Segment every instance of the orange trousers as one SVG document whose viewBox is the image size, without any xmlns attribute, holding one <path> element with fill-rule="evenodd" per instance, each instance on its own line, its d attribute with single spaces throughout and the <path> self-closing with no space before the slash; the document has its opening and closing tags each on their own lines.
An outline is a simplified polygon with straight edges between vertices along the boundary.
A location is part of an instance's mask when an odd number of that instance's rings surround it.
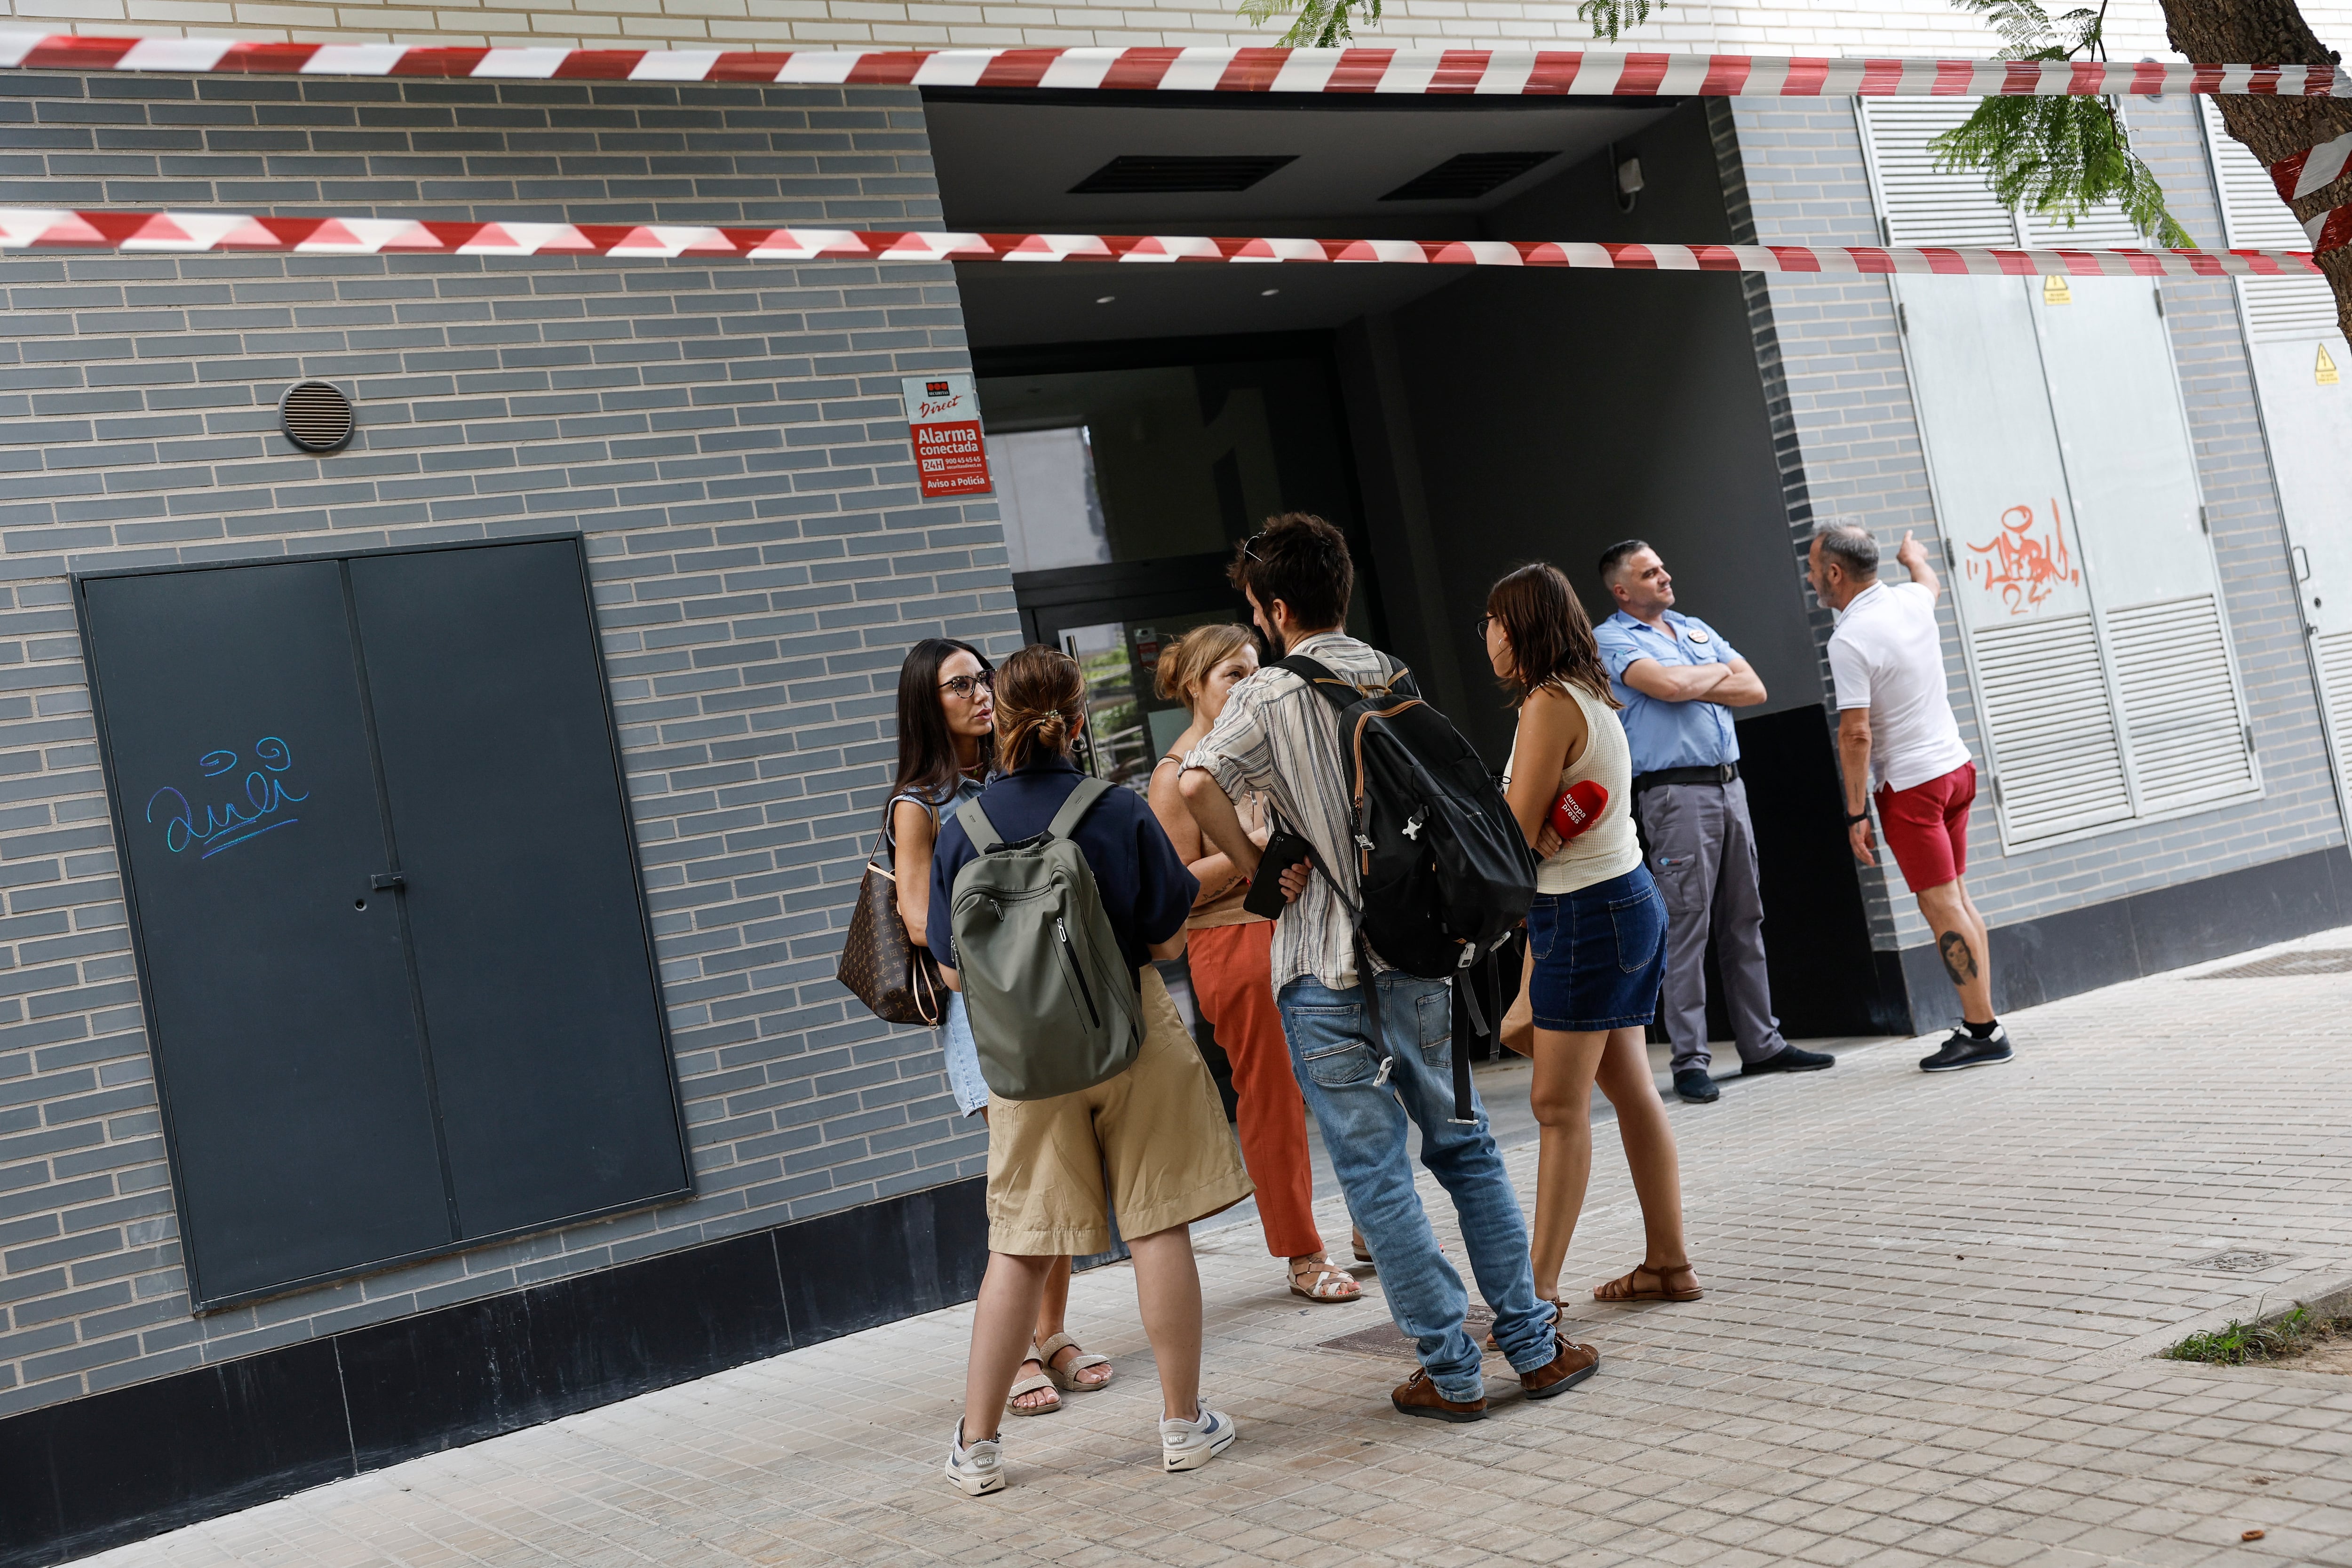
<svg viewBox="0 0 2352 1568">
<path fill-rule="evenodd" d="M 1195 998 L 1230 1060 L 1237 1101 L 1237 1131 L 1244 1164 L 1255 1188 L 1260 1220 L 1270 1254 L 1284 1258 L 1318 1253 L 1323 1245 L 1312 1214 L 1312 1183 L 1303 1105 L 1271 984 L 1270 950 L 1273 922 L 1260 921 L 1193 931 L 1187 941 Z"/>
</svg>

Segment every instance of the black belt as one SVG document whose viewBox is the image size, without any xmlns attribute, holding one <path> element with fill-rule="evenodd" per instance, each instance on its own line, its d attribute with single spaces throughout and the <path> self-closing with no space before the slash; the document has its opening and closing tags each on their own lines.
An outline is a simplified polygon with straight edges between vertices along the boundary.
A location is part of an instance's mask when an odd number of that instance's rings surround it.
<svg viewBox="0 0 2352 1568">
<path fill-rule="evenodd" d="M 1739 778 L 1739 763 L 1735 761 L 1712 766 L 1672 768 L 1642 773 L 1633 778 L 1632 788 L 1636 795 L 1658 786 L 1675 784 L 1726 784 Z"/>
</svg>

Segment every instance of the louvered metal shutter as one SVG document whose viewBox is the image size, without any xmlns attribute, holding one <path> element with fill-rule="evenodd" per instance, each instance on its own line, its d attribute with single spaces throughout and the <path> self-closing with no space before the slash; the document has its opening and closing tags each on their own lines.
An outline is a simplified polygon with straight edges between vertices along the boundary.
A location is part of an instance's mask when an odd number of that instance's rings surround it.
<svg viewBox="0 0 2352 1568">
<path fill-rule="evenodd" d="M 2344 758 L 2352 757 L 2352 629 L 2319 635 L 2312 638 L 2327 733 L 2333 755 L 2338 760 L 2339 776 Z M 2352 793 L 2352 782 L 2347 783 L 2347 793 Z"/>
<path fill-rule="evenodd" d="M 2256 787 L 2251 759 L 2244 746 L 2226 636 L 2218 604 L 2210 594 L 2112 612 L 2105 620 L 2142 815 L 2158 815 L 2243 795 Z"/>
<path fill-rule="evenodd" d="M 2092 617 L 2081 615 L 1981 629 L 1973 636 L 1973 661 L 1989 737 L 1998 763 L 2004 837 L 2011 843 L 2031 842 L 2128 819 L 2134 811 Z"/>
<path fill-rule="evenodd" d="M 1882 230 L 1889 245 L 2011 247 L 2018 242 L 2013 216 L 1977 176 L 1939 174 L 1927 145 L 1932 138 L 1964 122 L 1976 101 L 1946 99 L 1891 98 L 1862 100 L 1871 153 L 1879 188 Z"/>
<path fill-rule="evenodd" d="M 2307 249 L 2311 242 L 2278 195 L 2270 176 L 2252 153 L 2229 136 L 2210 97 L 2200 97 L 2212 167 L 2221 195 L 2226 242 L 2231 247 Z M 2305 277 L 2273 279 L 2239 279 L 2238 285 L 2248 341 L 2257 343 L 2287 341 L 2309 343 L 2333 339 L 2338 342 L 2335 296 L 2324 278 Z"/>
</svg>

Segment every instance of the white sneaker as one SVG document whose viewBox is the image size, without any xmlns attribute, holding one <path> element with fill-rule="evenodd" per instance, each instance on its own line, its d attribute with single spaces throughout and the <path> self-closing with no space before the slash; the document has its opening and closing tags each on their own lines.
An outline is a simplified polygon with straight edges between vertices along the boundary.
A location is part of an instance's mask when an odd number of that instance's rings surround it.
<svg viewBox="0 0 2352 1568">
<path fill-rule="evenodd" d="M 1173 1472 L 1199 1468 L 1231 1446 L 1238 1433 L 1234 1419 L 1197 1400 L 1198 1415 L 1193 1420 L 1162 1419 L 1160 1426 L 1165 1471 Z"/>
<path fill-rule="evenodd" d="M 1006 1488 L 1007 1482 L 1003 1469 L 1002 1438 L 976 1440 L 968 1446 L 963 1443 L 961 1425 L 959 1421 L 944 1472 L 949 1481 L 968 1496 L 980 1497 Z"/>
</svg>

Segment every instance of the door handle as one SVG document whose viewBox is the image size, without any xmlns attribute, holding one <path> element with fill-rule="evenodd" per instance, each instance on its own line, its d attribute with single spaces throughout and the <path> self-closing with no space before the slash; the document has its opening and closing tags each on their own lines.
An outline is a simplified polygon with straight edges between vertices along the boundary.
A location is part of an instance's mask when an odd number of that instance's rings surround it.
<svg viewBox="0 0 2352 1568">
<path fill-rule="evenodd" d="M 2293 545 L 2291 551 L 2296 572 L 2296 581 L 2300 583 L 2308 581 L 2311 575 L 2311 570 L 2306 550 L 2301 545 Z"/>
<path fill-rule="evenodd" d="M 404 876 L 398 872 L 373 873 L 370 880 L 371 889 L 380 891 L 404 888 Z"/>
</svg>

